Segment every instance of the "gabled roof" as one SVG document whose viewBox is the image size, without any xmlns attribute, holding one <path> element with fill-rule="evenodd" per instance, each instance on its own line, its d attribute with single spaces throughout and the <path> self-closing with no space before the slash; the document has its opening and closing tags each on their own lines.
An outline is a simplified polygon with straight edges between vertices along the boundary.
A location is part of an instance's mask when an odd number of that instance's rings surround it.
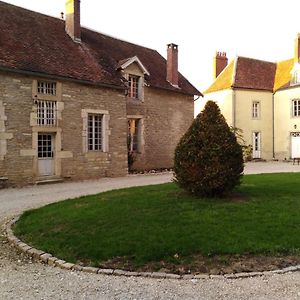
<svg viewBox="0 0 300 300">
<path fill-rule="evenodd" d="M 108 36 L 85 28 L 81 30 L 81 37 L 82 43 L 76 43 L 65 33 L 65 22 L 61 20 L 5 3 L 0 1 L 0 69 L 19 72 L 25 72 L 55 76 L 95 84 L 112 86 L 118 88 L 124 88 L 124 84 L 120 73 L 117 69 L 120 61 L 136 56 L 150 75 L 146 77 L 147 85 L 191 95 L 202 95 L 183 75 L 179 74 L 179 90 L 166 81 L 166 61 L 157 51 Z"/>
<path fill-rule="evenodd" d="M 276 63 L 243 57 L 237 57 L 223 70 L 208 89 L 204 92 L 205 94 L 231 88 L 262 90 L 274 92 L 281 88 L 288 87 L 292 76 L 291 72 L 294 65 L 294 60 L 292 59 Z"/>
<path fill-rule="evenodd" d="M 122 60 L 118 63 L 118 68 L 116 69 L 125 69 L 129 66 L 134 63 L 137 63 L 139 67 L 142 71 L 145 74 L 149 76 L 150 76 L 150 74 L 144 66 L 137 56 L 134 56 L 134 57 Z"/>
<path fill-rule="evenodd" d="M 276 69 L 276 64 L 274 63 L 260 60 L 242 57 L 237 57 L 237 63 L 236 70 L 234 84 L 233 82 L 233 87 L 238 88 L 242 88 L 260 90 L 273 91 L 274 81 Z"/>
</svg>

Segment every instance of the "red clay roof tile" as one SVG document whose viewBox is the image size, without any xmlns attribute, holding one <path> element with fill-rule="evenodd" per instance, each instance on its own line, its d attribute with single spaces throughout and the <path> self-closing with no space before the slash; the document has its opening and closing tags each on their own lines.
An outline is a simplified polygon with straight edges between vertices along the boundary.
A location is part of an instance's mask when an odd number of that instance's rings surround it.
<svg viewBox="0 0 300 300">
<path fill-rule="evenodd" d="M 107 84 L 119 87 L 124 87 L 120 72 L 117 71 L 118 63 L 129 57 L 137 56 L 150 73 L 146 79 L 149 86 L 171 90 L 191 95 L 202 95 L 183 75 L 179 74 L 179 90 L 166 81 L 166 61 L 157 51 L 117 39 L 82 27 L 82 43 L 76 43 L 66 34 L 64 21 L 5 3 L 0 1 L 0 10 L 1 14 L 0 23 L 0 67 L 23 71 L 27 71 L 91 82 L 95 84 Z"/>
</svg>

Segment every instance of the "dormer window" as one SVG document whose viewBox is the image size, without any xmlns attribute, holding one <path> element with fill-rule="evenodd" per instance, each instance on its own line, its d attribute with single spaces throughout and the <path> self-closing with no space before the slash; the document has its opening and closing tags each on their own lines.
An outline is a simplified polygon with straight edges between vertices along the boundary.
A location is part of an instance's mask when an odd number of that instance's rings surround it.
<svg viewBox="0 0 300 300">
<path fill-rule="evenodd" d="M 138 100 L 143 103 L 144 99 L 144 79 L 145 75 L 149 76 L 150 74 L 142 63 L 137 56 L 129 58 L 119 61 L 117 69 L 120 71 L 127 83 L 127 87 L 126 94 L 129 101 L 132 99 L 134 100 Z"/>
<path fill-rule="evenodd" d="M 139 99 L 139 87 L 140 77 L 138 76 L 132 75 L 128 75 L 128 97 L 136 99 Z"/>
<path fill-rule="evenodd" d="M 298 70 L 297 69 L 294 73 L 293 80 L 293 84 L 300 84 L 300 71 Z"/>
</svg>

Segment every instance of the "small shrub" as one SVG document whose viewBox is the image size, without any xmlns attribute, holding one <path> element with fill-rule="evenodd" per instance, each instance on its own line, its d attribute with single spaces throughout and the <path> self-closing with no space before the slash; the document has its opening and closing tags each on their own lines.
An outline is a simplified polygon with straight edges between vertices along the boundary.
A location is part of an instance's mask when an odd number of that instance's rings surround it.
<svg viewBox="0 0 300 300">
<path fill-rule="evenodd" d="M 241 145 L 243 154 L 243 158 L 245 162 L 253 160 L 252 159 L 252 145 L 249 144 L 247 145 L 245 140 L 243 136 L 243 130 L 239 128 L 230 126 L 230 128 L 235 135 L 237 139 L 237 142 Z"/>
<path fill-rule="evenodd" d="M 237 140 L 235 135 L 227 124 L 216 103 L 212 101 L 208 101 L 204 109 L 196 118 L 189 129 L 181 139 L 175 150 L 174 173 L 174 180 L 179 186 L 196 195 L 209 197 L 222 196 L 232 191 L 235 186 L 239 184 L 243 170 L 243 156 L 242 149 Z"/>
</svg>

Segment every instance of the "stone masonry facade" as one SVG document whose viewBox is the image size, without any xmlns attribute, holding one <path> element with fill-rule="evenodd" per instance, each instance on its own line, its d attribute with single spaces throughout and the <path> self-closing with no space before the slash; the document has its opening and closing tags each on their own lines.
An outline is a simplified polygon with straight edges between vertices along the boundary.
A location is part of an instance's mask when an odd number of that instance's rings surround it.
<svg viewBox="0 0 300 300">
<path fill-rule="evenodd" d="M 128 170 L 127 153 L 128 117 L 135 117 L 141 120 L 141 147 L 134 165 L 135 170 L 144 170 L 168 168 L 173 167 L 173 160 L 174 150 L 180 138 L 191 124 L 193 117 L 193 100 L 191 96 L 155 88 L 145 87 L 143 101 L 128 99 L 122 90 L 82 84 L 68 81 L 56 81 L 58 94 L 55 100 L 57 104 L 57 125 L 49 127 L 37 125 L 37 121 L 36 90 L 36 81 L 46 79 L 3 72 L 0 77 L 0 178 L 6 182 L 6 186 L 21 186 L 29 184 L 33 184 L 41 179 L 38 167 L 38 144 L 37 137 L 39 133 L 48 133 L 54 136 L 54 153 L 53 157 L 55 164 L 53 176 L 63 179 L 78 180 L 127 175 Z M 101 113 L 104 117 L 104 127 L 105 143 L 103 151 L 88 151 L 86 143 L 87 139 L 87 117 L 89 113 Z"/>
<path fill-rule="evenodd" d="M 145 170 L 171 168 L 173 167 L 174 150 L 179 140 L 189 127 L 193 120 L 193 97 L 186 95 L 154 88 L 145 87 L 144 96 L 144 102 L 127 99 L 127 115 L 132 116 L 136 116 L 142 119 L 142 136 L 143 146 L 141 150 L 137 155 L 133 168 L 138 171 Z"/>
<path fill-rule="evenodd" d="M 60 98 L 57 102 L 58 119 L 57 126 L 51 127 L 37 126 L 34 116 L 36 116 L 33 92 L 34 81 L 38 78 L 6 73 L 0 73 L 0 154 L 0 177 L 6 179 L 8 186 L 20 186 L 35 183 L 39 176 L 37 168 L 37 142 L 36 137 L 38 132 L 52 133 L 55 137 L 54 157 L 55 163 L 55 170 L 54 175 L 75 180 L 97 178 L 107 176 L 123 176 L 127 174 L 127 151 L 126 142 L 127 136 L 126 129 L 126 107 L 123 90 L 117 90 L 84 85 L 65 81 L 61 83 L 61 93 Z M 97 151 L 84 151 L 83 141 L 85 138 L 83 128 L 83 114 L 84 110 L 107 112 L 106 122 L 108 126 L 107 130 L 108 142 L 107 152 Z"/>
</svg>

